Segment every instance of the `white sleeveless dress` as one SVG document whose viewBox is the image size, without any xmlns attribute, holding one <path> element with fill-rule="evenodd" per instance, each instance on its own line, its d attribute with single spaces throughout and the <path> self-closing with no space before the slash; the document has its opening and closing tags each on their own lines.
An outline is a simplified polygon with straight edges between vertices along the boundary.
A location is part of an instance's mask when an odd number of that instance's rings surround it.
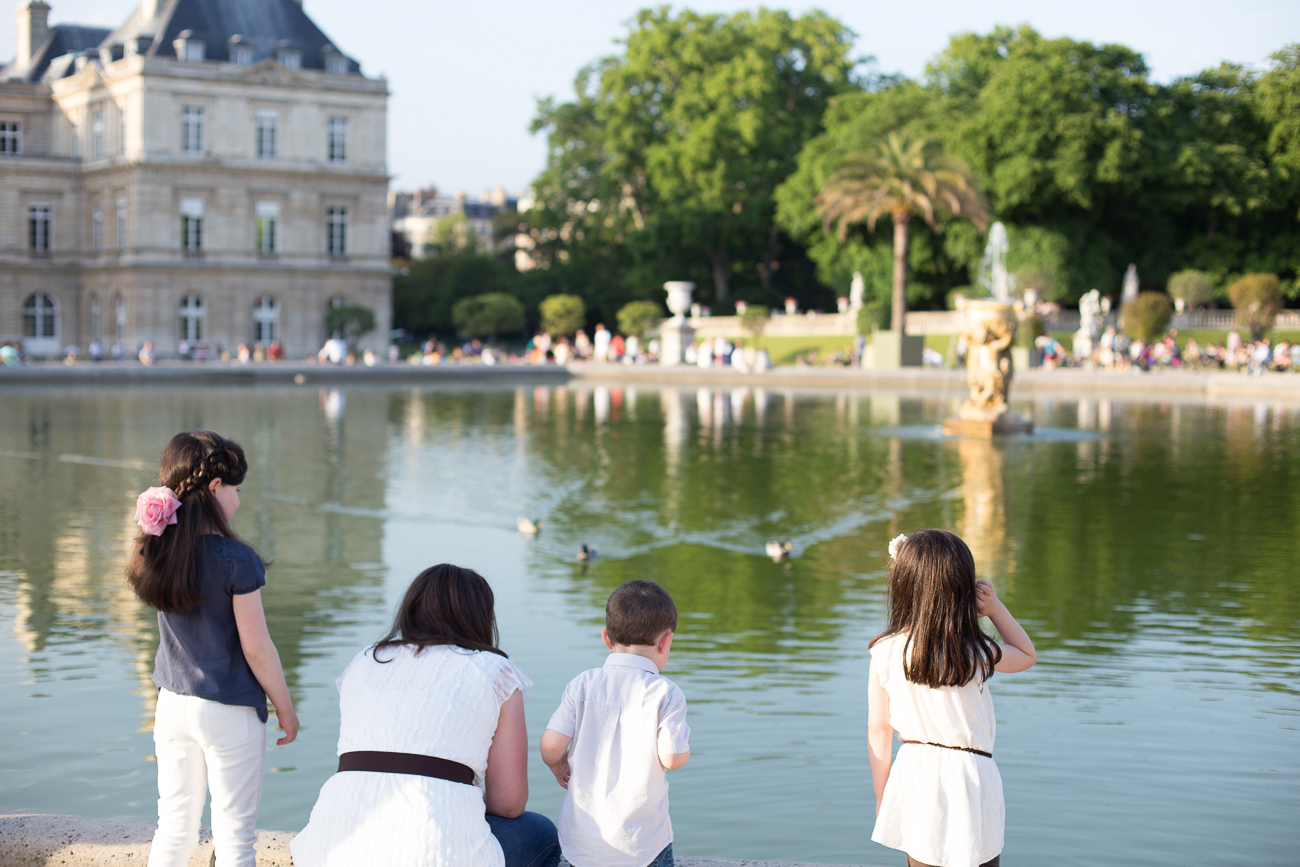
<svg viewBox="0 0 1300 867">
<path fill-rule="evenodd" d="M 533 684 L 513 663 L 495 653 L 467 651 L 453 646 L 434 646 L 416 655 L 408 646 L 381 650 L 382 665 L 374 660 L 372 647 L 358 654 L 336 681 L 340 692 L 341 719 L 338 754 L 354 751 L 387 751 L 435 756 L 468 765 L 475 772 L 475 786 L 415 775 L 349 771 L 335 774 L 324 784 L 307 826 L 289 845 L 297 867 L 505 867 L 503 854 L 485 819 L 483 777 L 502 704 L 518 689 L 526 700 Z"/>
<path fill-rule="evenodd" d="M 924 745 L 902 744 L 892 766 L 871 840 L 905 852 L 920 862 L 938 867 L 976 867 L 1001 853 L 1004 841 L 1005 811 L 1001 778 L 994 759 L 967 752 Z M 889 695 L 890 723 L 899 738 L 993 752 L 996 726 L 992 698 L 987 684 L 977 680 L 962 687 L 931 688 L 906 681 L 903 671 L 903 652 L 907 636 L 899 634 L 883 640 L 871 648 L 871 669 Z"/>
</svg>

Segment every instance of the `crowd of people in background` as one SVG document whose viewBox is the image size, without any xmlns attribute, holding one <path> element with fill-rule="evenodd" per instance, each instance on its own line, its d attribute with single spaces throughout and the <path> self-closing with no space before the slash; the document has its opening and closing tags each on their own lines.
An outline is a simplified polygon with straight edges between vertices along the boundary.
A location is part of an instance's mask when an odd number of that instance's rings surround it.
<svg viewBox="0 0 1300 867">
<path fill-rule="evenodd" d="M 1050 333 L 1035 338 L 1029 364 L 1043 368 L 1078 367 L 1120 373 L 1160 369 L 1237 370 L 1253 374 L 1300 369 L 1300 344 L 1266 338 L 1250 341 L 1233 329 L 1222 343 L 1182 339 L 1173 328 L 1163 338 L 1147 343 L 1111 325 L 1104 330 L 1088 354 L 1078 354 Z M 305 356 L 308 363 L 374 366 L 384 361 L 420 365 L 469 364 L 566 364 L 572 362 L 639 364 L 658 362 L 661 350 L 659 338 L 644 340 L 635 335 L 625 336 L 598 324 L 590 337 L 582 328 L 571 338 L 538 331 L 520 350 L 476 339 L 444 340 L 432 335 L 405 353 L 394 341 L 383 354 L 372 348 L 357 350 L 338 337 L 328 338 L 319 350 Z M 695 340 L 684 350 L 684 363 L 702 368 L 728 367 L 741 371 L 764 370 L 773 366 L 768 352 L 720 336 Z M 211 348 L 181 340 L 175 356 L 183 361 L 217 361 L 240 365 L 282 362 L 287 357 L 281 341 L 241 343 L 232 351 L 219 346 Z M 152 341 L 145 341 L 131 353 L 118 343 L 108 348 L 94 340 L 83 354 L 78 345 L 67 345 L 62 356 L 64 363 L 134 360 L 152 366 L 159 358 Z M 796 366 L 860 366 L 866 349 L 866 339 L 859 335 L 850 347 L 827 352 L 811 349 L 794 357 Z M 957 337 L 948 356 L 927 345 L 923 351 L 923 364 L 929 367 L 964 366 L 967 352 L 965 336 Z M 20 342 L 0 342 L 0 367 L 18 366 L 28 362 Z"/>
<path fill-rule="evenodd" d="M 1165 368 L 1237 370 L 1259 375 L 1268 370 L 1288 371 L 1300 365 L 1300 357 L 1293 359 L 1293 346 L 1284 340 L 1275 343 L 1266 337 L 1253 341 L 1244 339 L 1238 330 L 1229 331 L 1223 343 L 1208 342 L 1203 345 L 1193 337 L 1180 342 L 1177 330 L 1172 329 L 1162 338 L 1148 343 L 1131 337 L 1122 330 L 1109 326 L 1098 340 L 1094 350 L 1084 357 L 1073 357 L 1062 348 L 1044 356 L 1044 366 L 1067 362 L 1092 368 L 1123 373 Z M 1058 347 L 1059 343 L 1053 337 L 1048 339 Z"/>
</svg>

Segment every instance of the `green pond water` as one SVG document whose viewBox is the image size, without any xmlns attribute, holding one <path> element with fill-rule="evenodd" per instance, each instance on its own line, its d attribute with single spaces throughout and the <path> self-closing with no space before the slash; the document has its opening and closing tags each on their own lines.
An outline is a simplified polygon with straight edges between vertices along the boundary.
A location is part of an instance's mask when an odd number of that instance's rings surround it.
<svg viewBox="0 0 1300 867">
<path fill-rule="evenodd" d="M 936 424 L 956 407 L 952 398 L 854 393 L 570 386 L 478 389 L 257 388 L 2 390 L 0 403 L 0 808 L 152 820 L 157 770 L 152 758 L 154 615 L 131 596 L 121 577 L 137 491 L 154 482 L 154 462 L 172 432 L 211 427 L 243 443 L 252 465 L 235 527 L 273 563 L 263 598 L 304 727 L 297 743 L 270 752 L 260 827 L 299 830 L 335 762 L 338 713 L 333 680 L 353 654 L 383 633 L 401 591 L 420 569 L 444 560 L 479 569 L 495 586 L 504 648 L 537 684 L 526 713 L 534 745 L 569 678 L 604 659 L 599 634 L 607 592 L 629 577 L 654 578 L 674 594 L 681 618 L 668 670 L 689 698 L 693 760 L 670 777 L 678 854 L 901 866 L 903 855 L 870 842 L 873 805 L 865 739 L 867 643 L 882 626 L 888 539 L 919 526 L 945 526 L 960 532 L 1040 649 L 1034 670 L 993 679 L 999 726 L 996 754 L 1007 794 L 1006 864 L 1297 864 L 1300 827 L 1300 407 L 1046 401 L 1018 405 L 1043 429 L 1039 437 L 993 443 L 939 438 Z M 563 793 L 533 753 L 531 808 L 556 817 Z M 791 562 L 772 563 L 762 548 L 773 537 L 794 542 Z M 545 519 L 541 537 L 525 538 L 513 528 L 517 515 Z M 574 556 L 581 543 L 597 545 L 600 557 L 585 568 Z"/>
</svg>

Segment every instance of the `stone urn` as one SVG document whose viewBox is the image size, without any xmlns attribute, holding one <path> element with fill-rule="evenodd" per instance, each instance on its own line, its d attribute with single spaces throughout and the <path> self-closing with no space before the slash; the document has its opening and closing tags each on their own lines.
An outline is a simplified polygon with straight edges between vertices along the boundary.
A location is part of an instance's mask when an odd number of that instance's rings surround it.
<svg viewBox="0 0 1300 867">
<path fill-rule="evenodd" d="M 659 325 L 659 333 L 661 344 L 659 363 L 666 366 L 680 365 L 684 362 L 686 349 L 694 340 L 695 330 L 686 319 L 686 315 L 691 309 L 693 292 L 695 283 L 687 281 L 670 281 L 663 284 L 667 295 L 667 307 L 675 315 Z"/>
<path fill-rule="evenodd" d="M 967 376 L 970 396 L 961 406 L 958 417 L 946 419 L 943 426 L 945 434 L 987 438 L 997 434 L 1032 432 L 1032 423 L 1016 415 L 1008 405 L 1010 387 L 1013 377 L 1012 347 L 1015 341 L 1017 322 L 1015 308 L 1011 303 L 990 299 L 960 298 L 957 309 L 965 314 L 965 333 L 968 347 Z"/>
</svg>

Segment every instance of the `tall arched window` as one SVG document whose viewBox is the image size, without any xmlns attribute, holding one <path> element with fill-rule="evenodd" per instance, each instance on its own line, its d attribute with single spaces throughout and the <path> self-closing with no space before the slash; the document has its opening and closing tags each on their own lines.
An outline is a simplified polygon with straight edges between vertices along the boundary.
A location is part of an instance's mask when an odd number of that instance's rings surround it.
<svg viewBox="0 0 1300 867">
<path fill-rule="evenodd" d="M 123 296 L 119 294 L 115 296 L 113 304 L 114 310 L 114 342 L 120 345 L 124 341 L 127 323 L 127 312 L 125 302 Z"/>
<path fill-rule="evenodd" d="M 269 296 L 263 296 L 258 299 L 253 311 L 254 331 L 254 340 L 258 342 L 269 342 L 279 338 L 279 321 L 280 311 L 276 299 Z"/>
<path fill-rule="evenodd" d="M 27 353 L 34 355 L 51 355 L 59 352 L 59 323 L 58 308 L 52 297 L 44 293 L 35 293 L 26 299 L 23 306 L 24 340 L 24 348 Z"/>
<path fill-rule="evenodd" d="M 180 339 L 195 343 L 204 340 L 205 328 L 206 308 L 201 296 L 191 294 L 183 297 L 180 307 Z"/>
<path fill-rule="evenodd" d="M 91 294 L 90 299 L 90 337 L 91 341 L 98 342 L 102 340 L 102 311 L 100 301 L 97 294 Z"/>
</svg>

